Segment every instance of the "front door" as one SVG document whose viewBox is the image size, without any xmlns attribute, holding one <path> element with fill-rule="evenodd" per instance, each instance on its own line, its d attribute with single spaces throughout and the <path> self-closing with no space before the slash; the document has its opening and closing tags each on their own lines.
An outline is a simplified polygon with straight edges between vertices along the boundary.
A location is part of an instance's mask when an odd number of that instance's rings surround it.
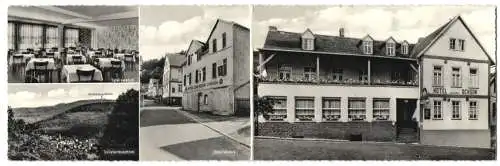
<svg viewBox="0 0 500 166">
<path fill-rule="evenodd" d="M 397 99 L 397 123 L 399 127 L 403 127 L 412 128 L 417 127 L 413 125 L 416 125 L 415 120 L 413 120 L 413 115 L 415 112 L 417 101 L 416 99 Z"/>
</svg>

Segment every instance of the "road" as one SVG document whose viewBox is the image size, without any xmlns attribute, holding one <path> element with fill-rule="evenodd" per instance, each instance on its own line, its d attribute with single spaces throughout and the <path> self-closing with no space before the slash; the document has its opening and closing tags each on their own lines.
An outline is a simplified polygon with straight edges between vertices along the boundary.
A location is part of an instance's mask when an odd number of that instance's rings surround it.
<svg viewBox="0 0 500 166">
<path fill-rule="evenodd" d="M 238 130 L 243 122 L 241 119 L 233 119 L 214 122 L 206 122 L 200 121 L 201 117 L 179 110 L 181 108 L 160 106 L 151 101 L 145 100 L 144 105 L 141 109 L 140 122 L 140 160 L 148 160 L 152 161 L 167 160 L 248 160 L 250 155 L 250 148 L 234 139 L 240 137 L 231 137 L 232 133 Z"/>
</svg>

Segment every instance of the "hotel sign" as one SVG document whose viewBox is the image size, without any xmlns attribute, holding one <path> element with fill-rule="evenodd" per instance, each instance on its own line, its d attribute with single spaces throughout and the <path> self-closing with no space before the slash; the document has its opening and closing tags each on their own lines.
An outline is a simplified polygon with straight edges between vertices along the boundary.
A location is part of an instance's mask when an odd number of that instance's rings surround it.
<svg viewBox="0 0 500 166">
<path fill-rule="evenodd" d="M 433 94 L 453 94 L 457 95 L 455 94 L 468 95 L 477 95 L 478 93 L 478 89 L 468 88 L 470 89 L 461 89 L 461 93 L 457 92 L 450 92 L 448 93 L 446 88 L 442 87 L 433 87 Z"/>
<path fill-rule="evenodd" d="M 187 90 L 191 90 L 196 89 L 203 88 L 208 86 L 219 85 L 223 84 L 223 79 L 219 79 L 221 80 L 216 80 L 204 83 L 202 83 L 188 87 L 187 86 Z"/>
</svg>

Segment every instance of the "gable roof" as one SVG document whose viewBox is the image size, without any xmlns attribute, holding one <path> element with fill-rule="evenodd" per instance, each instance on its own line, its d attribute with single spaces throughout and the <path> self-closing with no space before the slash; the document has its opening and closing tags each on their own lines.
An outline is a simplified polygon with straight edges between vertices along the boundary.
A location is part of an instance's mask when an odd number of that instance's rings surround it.
<svg viewBox="0 0 500 166">
<path fill-rule="evenodd" d="M 182 64 L 185 58 L 184 55 L 175 53 L 176 54 L 166 54 L 166 59 L 167 57 L 170 64 L 170 66 L 174 66 L 178 67 L 182 66 Z"/>
<path fill-rule="evenodd" d="M 444 33 L 448 31 L 448 30 L 456 21 L 460 21 L 464 26 L 469 33 L 480 47 L 481 49 L 485 54 L 488 58 L 491 63 L 494 64 L 494 62 L 474 34 L 467 25 L 460 15 L 459 15 L 457 16 L 456 16 L 445 24 L 421 40 L 419 40 L 415 47 L 415 48 L 412 52 L 412 56 L 417 57 L 419 57 L 433 45 Z"/>
<path fill-rule="evenodd" d="M 212 28 L 209 34 L 205 43 L 208 43 L 210 38 L 212 35 L 215 29 L 220 22 L 221 22 L 233 25 L 233 26 L 237 26 L 242 28 L 246 30 L 250 30 L 248 28 L 237 23 L 233 21 L 228 21 L 218 18 L 216 22 Z"/>
<path fill-rule="evenodd" d="M 184 56 L 187 56 L 187 52 L 189 52 L 189 49 L 190 51 L 192 45 L 196 43 L 197 43 L 203 46 L 206 44 L 198 40 L 191 40 L 190 44 L 189 45 L 187 50 L 186 51 L 186 55 Z"/>
<path fill-rule="evenodd" d="M 315 40 L 315 49 L 312 51 L 306 51 L 309 52 L 323 53 L 342 54 L 351 54 L 364 55 L 362 49 L 360 45 L 365 37 L 361 38 L 342 37 L 336 36 L 330 36 L 326 35 L 314 34 Z M 301 46 L 301 39 L 302 33 L 289 32 L 276 30 L 268 31 L 266 39 L 264 43 L 263 50 L 276 50 L 299 51 L 304 51 Z M 373 55 L 386 56 L 382 49 L 385 41 L 381 41 L 373 40 Z M 414 58 L 407 55 L 401 54 L 399 50 L 397 50 L 396 55 L 397 56 L 408 58 Z M 409 43 L 409 49 L 411 50 L 414 45 Z M 397 43 L 397 47 L 399 47 L 400 43 Z M 368 36 L 371 38 L 371 36 L 367 35 Z"/>
</svg>

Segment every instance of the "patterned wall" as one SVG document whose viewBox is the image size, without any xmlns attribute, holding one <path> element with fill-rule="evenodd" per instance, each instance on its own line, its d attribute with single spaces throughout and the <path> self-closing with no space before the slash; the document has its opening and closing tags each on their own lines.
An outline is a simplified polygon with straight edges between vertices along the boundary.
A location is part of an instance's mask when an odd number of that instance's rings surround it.
<svg viewBox="0 0 500 166">
<path fill-rule="evenodd" d="M 120 26 L 114 26 L 103 28 L 97 29 L 91 34 L 96 37 L 93 37 L 92 46 L 95 48 L 107 48 L 116 49 L 114 48 L 123 49 L 129 49 L 138 50 L 138 25 L 122 25 Z"/>
<path fill-rule="evenodd" d="M 79 42 L 82 46 L 86 47 L 90 47 L 91 45 L 92 35 L 92 31 L 89 29 L 80 29 L 79 32 Z"/>
</svg>

